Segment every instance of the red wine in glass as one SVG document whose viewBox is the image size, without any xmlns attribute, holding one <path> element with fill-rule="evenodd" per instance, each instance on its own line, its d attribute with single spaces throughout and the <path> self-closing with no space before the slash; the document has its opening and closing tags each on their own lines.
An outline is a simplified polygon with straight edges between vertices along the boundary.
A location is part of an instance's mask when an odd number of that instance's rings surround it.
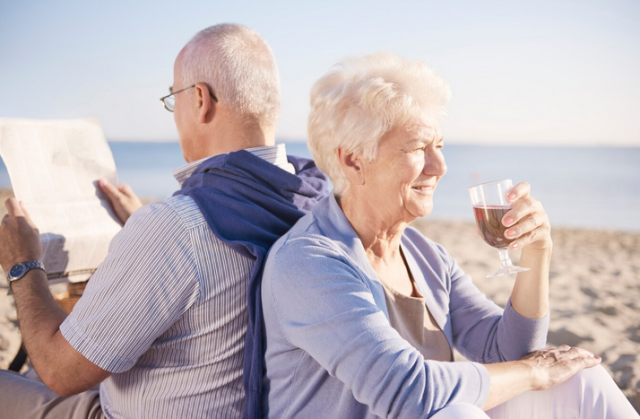
<svg viewBox="0 0 640 419">
<path fill-rule="evenodd" d="M 505 238 L 505 232 L 507 228 L 502 223 L 502 219 L 506 212 L 510 210 L 510 205 L 506 198 L 507 191 L 513 187 L 511 179 L 503 180 L 485 183 L 471 187 L 469 191 L 478 228 L 485 242 L 491 246 L 498 249 L 501 261 L 501 267 L 496 271 L 486 276 L 489 277 L 516 273 L 529 270 L 529 269 L 513 265 L 508 253 L 508 245 L 514 240 Z"/>
<path fill-rule="evenodd" d="M 514 240 L 505 238 L 505 231 L 508 229 L 502 223 L 502 219 L 504 215 L 511 208 L 508 206 L 503 206 L 489 205 L 484 207 L 480 206 L 474 206 L 474 213 L 479 232 L 486 243 L 495 248 L 506 248 Z"/>
</svg>

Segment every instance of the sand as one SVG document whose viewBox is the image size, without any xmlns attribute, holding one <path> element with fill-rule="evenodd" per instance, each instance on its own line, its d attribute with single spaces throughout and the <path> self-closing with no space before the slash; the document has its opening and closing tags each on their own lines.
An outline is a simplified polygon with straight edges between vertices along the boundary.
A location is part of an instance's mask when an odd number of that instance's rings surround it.
<svg viewBox="0 0 640 419">
<path fill-rule="evenodd" d="M 552 234 L 554 245 L 550 277 L 551 285 L 551 317 L 549 343 L 555 345 L 566 344 L 585 348 L 602 357 L 604 367 L 611 373 L 615 381 L 637 410 L 640 411 L 640 234 L 617 232 L 554 228 Z M 428 237 L 444 245 L 463 269 L 473 277 L 476 284 L 490 299 L 503 306 L 507 302 L 515 278 L 503 276 L 489 279 L 484 276 L 498 268 L 499 263 L 498 252 L 484 243 L 475 233 L 475 227 L 472 223 L 422 219 L 413 224 Z M 6 368 L 19 348 L 20 336 L 12 297 L 7 295 L 7 287 L 4 280 L 0 280 L 0 368 Z M 7 191 L 0 191 L 0 203 L 11 194 Z M 517 262 L 519 253 L 512 253 L 512 259 Z M 3 204 L 0 215 L 4 214 Z"/>
</svg>

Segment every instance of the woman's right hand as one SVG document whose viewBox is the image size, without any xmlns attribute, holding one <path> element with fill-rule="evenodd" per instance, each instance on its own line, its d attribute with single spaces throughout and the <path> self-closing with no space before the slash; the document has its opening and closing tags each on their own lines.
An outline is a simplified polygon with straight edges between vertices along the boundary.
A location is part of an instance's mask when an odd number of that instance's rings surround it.
<svg viewBox="0 0 640 419">
<path fill-rule="evenodd" d="M 590 368 L 600 364 L 602 358 L 594 356 L 591 352 L 584 349 L 563 345 L 559 347 L 550 347 L 532 353 L 519 360 L 531 367 L 533 372 L 532 379 L 532 389 L 535 391 L 545 390 L 555 386 L 565 381 L 584 368 Z"/>
<path fill-rule="evenodd" d="M 559 347 L 551 347 L 534 352 L 517 361 L 488 364 L 484 364 L 491 377 L 491 388 L 484 409 L 488 410 L 529 390 L 538 391 L 548 389 L 567 380 L 582 369 L 596 366 L 601 363 L 601 358 L 595 356 L 587 350 L 563 345 Z"/>
</svg>

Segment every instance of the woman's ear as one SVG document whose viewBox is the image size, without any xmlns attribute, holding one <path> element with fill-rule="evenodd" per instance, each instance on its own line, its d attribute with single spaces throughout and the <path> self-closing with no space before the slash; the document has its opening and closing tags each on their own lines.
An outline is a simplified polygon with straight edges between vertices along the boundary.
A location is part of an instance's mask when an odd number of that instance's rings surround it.
<svg viewBox="0 0 640 419">
<path fill-rule="evenodd" d="M 339 147 L 336 151 L 340 165 L 349 182 L 353 186 L 360 186 L 365 184 L 364 162 L 361 157 L 352 152 L 347 151 Z"/>
<path fill-rule="evenodd" d="M 195 92 L 197 97 L 198 105 L 198 121 L 201 123 L 206 123 L 210 122 L 213 117 L 215 113 L 216 107 L 216 103 L 213 99 L 210 93 L 209 89 L 207 85 L 203 83 L 197 83 L 195 86 Z"/>
</svg>

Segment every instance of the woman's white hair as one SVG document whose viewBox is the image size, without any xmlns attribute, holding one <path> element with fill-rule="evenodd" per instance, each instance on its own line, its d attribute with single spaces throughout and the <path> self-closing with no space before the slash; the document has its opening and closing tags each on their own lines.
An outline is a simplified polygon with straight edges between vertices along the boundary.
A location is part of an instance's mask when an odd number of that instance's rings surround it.
<svg viewBox="0 0 640 419">
<path fill-rule="evenodd" d="M 183 85 L 187 86 L 200 82 L 206 83 L 218 100 L 228 105 L 245 121 L 250 124 L 258 124 L 264 128 L 275 128 L 279 117 L 281 101 L 279 76 L 276 62 L 270 46 L 255 30 L 236 24 L 218 24 L 205 29 L 197 33 L 182 50 L 181 68 Z"/>
<path fill-rule="evenodd" d="M 367 161 L 375 160 L 379 140 L 394 127 L 401 126 L 411 130 L 417 129 L 425 123 L 435 121 L 444 114 L 443 108 L 450 97 L 450 89 L 441 77 L 423 61 L 409 60 L 390 53 L 377 53 L 369 55 L 349 58 L 337 64 L 314 84 L 311 90 L 311 109 L 308 121 L 308 144 L 318 167 L 326 173 L 334 184 L 334 194 L 341 196 L 347 190 L 348 182 L 340 166 L 337 154 L 338 147 L 362 157 Z"/>
</svg>

